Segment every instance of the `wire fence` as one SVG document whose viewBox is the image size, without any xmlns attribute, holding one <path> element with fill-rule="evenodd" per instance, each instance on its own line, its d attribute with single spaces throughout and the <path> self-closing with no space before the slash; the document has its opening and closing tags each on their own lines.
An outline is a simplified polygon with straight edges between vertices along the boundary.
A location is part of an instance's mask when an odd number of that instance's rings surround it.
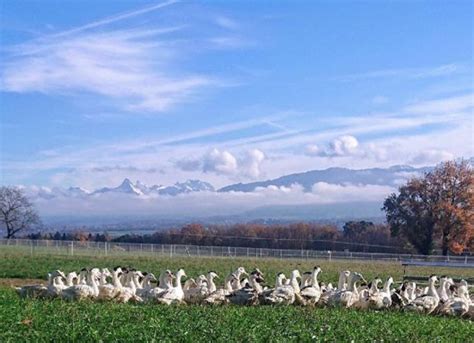
<svg viewBox="0 0 474 343">
<path fill-rule="evenodd" d="M 223 257 L 295 259 L 357 260 L 388 261 L 436 262 L 455 263 L 459 264 L 474 265 L 474 255 L 457 256 L 399 254 L 387 253 L 374 253 L 339 251 L 273 249 L 242 247 L 209 246 L 166 244 L 151 244 L 80 241 L 42 240 L 10 239 L 0 239 L 0 253 L 21 253 L 35 255 L 102 256 L 129 256 L 152 257 Z"/>
</svg>

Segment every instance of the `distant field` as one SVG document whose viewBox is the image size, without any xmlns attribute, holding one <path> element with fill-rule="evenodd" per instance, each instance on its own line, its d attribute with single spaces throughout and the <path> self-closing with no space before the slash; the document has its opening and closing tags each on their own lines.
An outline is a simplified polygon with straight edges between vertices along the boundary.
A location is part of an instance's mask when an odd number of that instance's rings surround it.
<svg viewBox="0 0 474 343">
<path fill-rule="evenodd" d="M 10 288 L 0 286 L 0 342 L 39 341 L 114 341 L 118 340 L 145 341 L 261 341 L 372 341 L 377 340 L 410 342 L 414 341 L 473 342 L 474 325 L 471 321 L 454 318 L 444 318 L 397 312 L 359 312 L 354 310 L 332 309 L 317 309 L 294 307 L 239 307 L 229 306 L 221 307 L 140 305 L 84 302 L 80 303 L 67 303 L 60 301 L 20 300 Z M 276 273 L 282 271 L 288 274 L 292 269 L 309 270 L 315 265 L 319 265 L 324 269 L 320 279 L 325 282 L 336 282 L 339 270 L 346 269 L 361 271 L 368 280 L 377 275 L 384 277 L 391 275 L 398 281 L 403 275 L 403 269 L 398 263 L 374 262 L 260 259 L 205 258 L 188 257 L 155 259 L 139 257 L 112 257 L 30 256 L 26 254 L 0 251 L 0 278 L 45 278 L 47 272 L 58 268 L 65 271 L 76 270 L 83 267 L 113 267 L 117 265 L 127 265 L 156 273 L 165 268 L 173 269 L 184 268 L 190 278 L 212 269 L 222 276 L 241 265 L 249 270 L 258 266 L 265 274 L 265 278 L 271 286 Z M 426 275 L 433 273 L 470 277 L 474 277 L 474 271 L 469 269 L 449 269 L 411 268 L 411 274 Z"/>
</svg>

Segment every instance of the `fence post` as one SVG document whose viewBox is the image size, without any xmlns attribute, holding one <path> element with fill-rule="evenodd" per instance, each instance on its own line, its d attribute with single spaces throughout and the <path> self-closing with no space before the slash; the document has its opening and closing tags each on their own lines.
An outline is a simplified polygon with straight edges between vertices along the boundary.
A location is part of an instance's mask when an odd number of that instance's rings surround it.
<svg viewBox="0 0 474 343">
<path fill-rule="evenodd" d="M 30 255 L 33 256 L 33 242 L 34 241 L 30 240 Z"/>
<path fill-rule="evenodd" d="M 104 251 L 106 257 L 107 255 L 107 241 L 105 241 L 104 246 Z"/>
<path fill-rule="evenodd" d="M 73 256 L 74 254 L 74 241 L 71 241 L 70 249 L 71 247 L 70 251 L 70 255 Z"/>
</svg>

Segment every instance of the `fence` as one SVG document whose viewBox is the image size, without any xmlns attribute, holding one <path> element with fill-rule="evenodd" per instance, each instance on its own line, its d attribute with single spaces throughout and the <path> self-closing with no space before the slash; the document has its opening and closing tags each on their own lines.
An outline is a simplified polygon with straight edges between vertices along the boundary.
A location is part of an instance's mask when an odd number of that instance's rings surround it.
<svg viewBox="0 0 474 343">
<path fill-rule="evenodd" d="M 343 251 L 295 250 L 236 247 L 184 245 L 154 244 L 119 243 L 109 242 L 44 240 L 0 239 L 0 253 L 19 252 L 32 255 L 49 254 L 56 255 L 85 256 L 128 256 L 161 257 L 187 256 L 192 257 L 235 257 L 257 258 L 300 259 L 355 260 L 394 261 L 406 261 L 445 262 L 462 263 L 468 265 L 474 265 L 474 255 L 461 256 L 419 255 L 384 253 L 370 253 Z"/>
</svg>

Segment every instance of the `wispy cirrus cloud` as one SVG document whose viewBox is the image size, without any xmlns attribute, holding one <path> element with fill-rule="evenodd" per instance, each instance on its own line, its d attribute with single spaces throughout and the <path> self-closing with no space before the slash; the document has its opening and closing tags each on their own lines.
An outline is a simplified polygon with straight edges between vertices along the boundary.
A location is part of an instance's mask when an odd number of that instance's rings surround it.
<svg viewBox="0 0 474 343">
<path fill-rule="evenodd" d="M 215 80 L 205 75 L 172 72 L 176 69 L 173 60 L 179 52 L 176 48 L 169 46 L 163 36 L 175 28 L 167 28 L 163 30 L 149 29 L 125 30 L 94 33 L 84 33 L 64 37 L 31 42 L 14 47 L 11 55 L 7 57 L 2 74 L 1 90 L 6 91 L 24 93 L 29 92 L 69 94 L 87 93 L 113 99 L 114 104 L 131 111 L 162 111 L 179 102 L 203 87 L 213 84 Z"/>
<path fill-rule="evenodd" d="M 188 50 L 188 42 L 201 42 L 201 49 L 212 50 L 232 49 L 246 46 L 250 43 L 234 31 L 237 27 L 234 21 L 227 17 L 207 18 L 208 26 L 200 35 L 198 30 L 187 30 L 191 26 L 201 24 L 192 22 L 169 24 L 165 27 L 159 27 L 150 22 L 136 26 L 125 25 L 120 29 L 115 29 L 113 24 L 119 21 L 124 21 L 162 9 L 178 2 L 171 0 L 101 19 L 77 27 L 47 35 L 19 44 L 4 47 L 4 53 L 0 75 L 0 90 L 5 92 L 71 95 L 94 95 L 104 99 L 115 108 L 138 113 L 143 112 L 162 112 L 177 104 L 196 99 L 196 95 L 212 87 L 217 87 L 230 84 L 217 76 L 202 72 L 194 72 L 187 62 L 192 58 L 192 50 Z M 224 27 L 229 28 L 234 27 L 232 34 L 223 34 L 218 29 Z"/>
<path fill-rule="evenodd" d="M 120 21 L 161 9 L 179 2 L 178 0 L 170 0 L 142 8 L 122 13 L 101 19 L 81 26 L 60 32 L 49 36 L 50 38 L 55 37 L 60 37 L 78 33 L 87 30 L 110 24 L 115 22 Z"/>
<path fill-rule="evenodd" d="M 468 70 L 465 66 L 461 64 L 452 63 L 443 65 L 431 67 L 413 68 L 405 68 L 383 69 L 359 73 L 343 75 L 333 78 L 337 81 L 353 81 L 365 79 L 390 78 L 395 77 L 409 79 L 421 79 L 426 78 L 447 76 L 467 72 Z"/>
</svg>

